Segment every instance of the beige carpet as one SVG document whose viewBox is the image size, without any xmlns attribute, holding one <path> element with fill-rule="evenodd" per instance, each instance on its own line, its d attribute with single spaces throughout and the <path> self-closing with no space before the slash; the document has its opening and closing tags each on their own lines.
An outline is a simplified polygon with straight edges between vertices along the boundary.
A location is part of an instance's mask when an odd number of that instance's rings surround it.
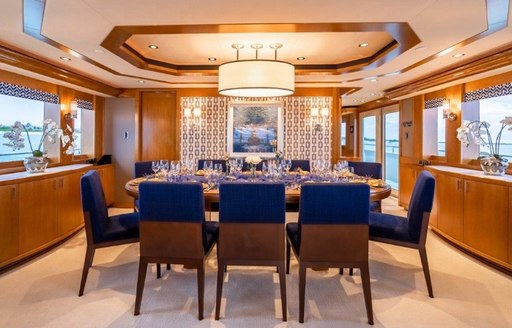
<svg viewBox="0 0 512 328">
<path fill-rule="evenodd" d="M 359 276 L 338 275 L 336 269 L 307 272 L 305 324 L 298 324 L 298 279 L 296 262 L 292 261 L 291 273 L 287 276 L 288 322 L 281 322 L 278 278 L 271 268 L 230 268 L 224 286 L 221 321 L 213 321 L 216 281 L 216 262 L 214 253 L 209 257 L 206 277 L 205 300 L 205 320 L 197 320 L 196 272 L 177 265 L 170 271 L 165 271 L 163 278 L 157 281 L 153 266 L 147 277 L 140 316 L 133 316 L 134 299 L 138 261 L 138 244 L 98 250 L 87 282 L 84 297 L 77 296 L 85 248 L 85 236 L 83 231 L 59 247 L 18 268 L 0 276 L 0 327 L 368 327 Z M 431 232 L 427 242 L 435 299 L 428 297 L 417 251 L 372 242 L 370 248 L 373 307 L 376 327 L 512 327 L 512 278 L 496 271 L 454 249 Z M 384 212 L 403 213 L 390 199 L 384 203 Z M 296 220 L 296 214 L 292 214 L 287 220 Z"/>
</svg>

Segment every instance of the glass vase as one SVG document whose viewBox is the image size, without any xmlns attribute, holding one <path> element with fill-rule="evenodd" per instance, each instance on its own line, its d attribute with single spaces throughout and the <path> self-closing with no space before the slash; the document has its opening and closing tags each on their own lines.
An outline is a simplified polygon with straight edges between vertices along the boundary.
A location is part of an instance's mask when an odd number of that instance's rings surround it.
<svg viewBox="0 0 512 328">
<path fill-rule="evenodd" d="M 48 163 L 48 158 L 45 156 L 38 157 L 34 156 L 30 156 L 30 157 L 25 158 L 24 163 L 25 168 L 28 173 L 40 173 L 44 172 L 47 167 Z"/>
<path fill-rule="evenodd" d="M 505 174 L 506 170 L 508 167 L 508 160 L 504 158 L 491 156 L 483 159 L 481 159 L 480 164 L 484 174 L 488 175 L 501 176 Z"/>
</svg>

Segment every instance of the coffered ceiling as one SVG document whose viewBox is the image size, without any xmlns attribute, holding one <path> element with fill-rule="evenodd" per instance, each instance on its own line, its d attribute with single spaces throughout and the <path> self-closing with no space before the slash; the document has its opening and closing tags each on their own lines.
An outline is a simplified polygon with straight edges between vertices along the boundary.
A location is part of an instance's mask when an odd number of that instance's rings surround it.
<svg viewBox="0 0 512 328">
<path fill-rule="evenodd" d="M 296 87 L 341 87 L 355 90 L 343 100 L 344 105 L 356 105 L 376 99 L 398 87 L 448 68 L 478 59 L 485 53 L 508 45 L 512 39 L 512 30 L 507 21 L 512 15 L 509 0 L 388 0 L 351 1 L 347 0 L 261 0 L 257 1 L 235 0 L 210 1 L 198 0 L 108 0 L 3 0 L 0 15 L 0 46 L 45 61 L 49 64 L 99 82 L 105 87 L 96 89 L 87 84 L 76 83 L 82 89 L 114 96 L 119 88 L 217 87 L 217 65 L 237 58 L 230 44 L 241 43 L 245 45 L 240 54 L 240 59 L 254 58 L 255 52 L 249 46 L 254 43 L 264 44 L 258 58 L 274 59 L 274 51 L 267 46 L 273 43 L 283 44 L 276 57 L 296 65 Z M 30 67 L 21 67 L 9 52 L 0 50 L 1 68 L 18 72 Z M 62 80 L 65 71 L 51 76 L 40 71 L 30 75 L 39 74 L 41 79 Z M 510 66 L 502 65 L 499 70 L 511 70 Z M 156 45 L 158 49 L 150 49 L 148 45 Z M 69 57 L 69 62 L 60 57 Z"/>
</svg>

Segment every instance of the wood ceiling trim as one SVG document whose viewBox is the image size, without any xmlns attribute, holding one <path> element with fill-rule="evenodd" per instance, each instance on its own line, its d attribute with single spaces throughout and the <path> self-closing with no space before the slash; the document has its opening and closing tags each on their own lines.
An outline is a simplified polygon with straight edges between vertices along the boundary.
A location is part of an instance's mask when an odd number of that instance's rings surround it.
<svg viewBox="0 0 512 328">
<path fill-rule="evenodd" d="M 385 90 L 384 95 L 389 98 L 395 98 L 418 92 L 450 82 L 458 80 L 488 71 L 511 65 L 512 61 L 512 42 L 503 47 L 483 54 L 477 57 L 466 61 L 459 65 L 450 67 L 450 68 L 429 74 L 403 85 L 391 89 Z"/>
<path fill-rule="evenodd" d="M 127 26 L 115 26 L 102 43 L 101 46 L 138 68 L 176 75 L 184 75 L 191 71 L 204 73 L 206 75 L 217 75 L 218 65 L 176 65 L 172 63 L 146 58 L 126 43 L 132 35 L 141 35 L 156 34 L 160 35 L 171 34 L 194 34 L 233 33 L 310 33 L 341 32 L 387 32 L 395 39 L 370 57 L 334 64 L 323 64 L 295 65 L 296 69 L 302 73 L 319 72 L 331 74 L 338 74 L 359 71 L 359 70 L 375 68 L 393 59 L 418 44 L 420 40 L 408 23 L 287 23 L 265 24 L 209 24 L 199 25 Z"/>
</svg>

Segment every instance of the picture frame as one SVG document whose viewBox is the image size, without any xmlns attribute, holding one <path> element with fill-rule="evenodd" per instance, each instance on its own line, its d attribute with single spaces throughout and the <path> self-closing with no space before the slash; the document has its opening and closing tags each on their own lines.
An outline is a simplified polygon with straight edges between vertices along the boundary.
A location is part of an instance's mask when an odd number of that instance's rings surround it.
<svg viewBox="0 0 512 328">
<path fill-rule="evenodd" d="M 271 158 L 276 156 L 273 147 L 270 142 L 277 139 L 277 147 L 276 151 L 283 151 L 284 128 L 283 113 L 283 106 L 281 102 L 231 102 L 228 106 L 227 151 L 230 157 L 237 157 L 258 156 L 262 158 Z"/>
</svg>

